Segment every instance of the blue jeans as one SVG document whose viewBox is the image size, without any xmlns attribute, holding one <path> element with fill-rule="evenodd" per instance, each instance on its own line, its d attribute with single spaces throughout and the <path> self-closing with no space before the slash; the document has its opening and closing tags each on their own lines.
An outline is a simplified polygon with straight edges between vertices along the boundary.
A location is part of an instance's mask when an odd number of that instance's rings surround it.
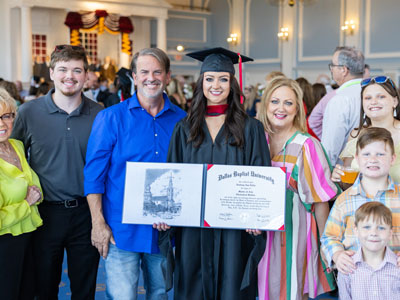
<svg viewBox="0 0 400 300">
<path fill-rule="evenodd" d="M 165 282 L 166 270 L 166 258 L 160 254 L 137 253 L 137 252 L 126 251 L 118 248 L 114 245 L 110 244 L 107 258 L 105 260 L 106 282 L 106 298 L 116 300 L 137 300 L 137 290 L 140 272 L 140 267 L 142 268 L 147 300 L 156 300 L 168 299 Z"/>
</svg>

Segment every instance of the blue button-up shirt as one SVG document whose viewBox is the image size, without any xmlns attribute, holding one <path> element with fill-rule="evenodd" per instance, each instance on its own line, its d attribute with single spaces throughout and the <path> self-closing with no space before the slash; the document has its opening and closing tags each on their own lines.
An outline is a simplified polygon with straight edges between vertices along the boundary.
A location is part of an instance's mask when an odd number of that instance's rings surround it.
<svg viewBox="0 0 400 300">
<path fill-rule="evenodd" d="M 84 181 L 85 195 L 97 193 L 103 194 L 102 202 L 103 206 L 103 212 L 106 222 L 110 226 L 118 248 L 129 251 L 137 252 L 158 253 L 158 231 L 153 229 L 151 225 L 142 225 L 122 224 L 122 216 L 126 166 L 126 161 L 139 162 L 166 162 L 169 143 L 175 124 L 186 115 L 184 111 L 171 103 L 164 93 L 164 108 L 154 117 L 142 108 L 135 93 L 132 97 L 125 101 L 100 112 L 94 122 L 88 144 L 86 156 L 86 164 L 84 170 Z"/>
</svg>

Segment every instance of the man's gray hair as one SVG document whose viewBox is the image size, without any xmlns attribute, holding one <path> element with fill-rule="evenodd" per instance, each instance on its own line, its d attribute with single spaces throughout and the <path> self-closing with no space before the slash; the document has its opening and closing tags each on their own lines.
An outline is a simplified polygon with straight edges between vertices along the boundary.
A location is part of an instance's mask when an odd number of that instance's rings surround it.
<svg viewBox="0 0 400 300">
<path fill-rule="evenodd" d="M 339 51 L 338 60 L 338 65 L 342 65 L 347 67 L 349 70 L 350 74 L 354 76 L 361 77 L 363 76 L 365 66 L 363 53 L 359 50 L 357 50 L 353 47 L 342 46 L 335 49 L 335 53 Z"/>
<path fill-rule="evenodd" d="M 134 54 L 131 64 L 131 71 L 136 74 L 137 69 L 136 71 L 137 61 L 138 57 L 143 56 L 149 55 L 152 56 L 158 60 L 161 65 L 164 69 L 167 74 L 170 70 L 170 60 L 166 53 L 162 50 L 158 48 L 145 48 Z"/>
</svg>

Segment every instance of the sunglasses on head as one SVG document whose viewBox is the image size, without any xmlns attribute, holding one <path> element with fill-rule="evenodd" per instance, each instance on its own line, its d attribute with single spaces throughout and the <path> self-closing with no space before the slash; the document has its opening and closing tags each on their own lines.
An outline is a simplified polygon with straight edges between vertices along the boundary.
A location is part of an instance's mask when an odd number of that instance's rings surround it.
<svg viewBox="0 0 400 300">
<path fill-rule="evenodd" d="M 65 44 L 63 45 L 56 45 L 54 51 L 60 51 L 64 49 L 71 48 L 73 50 L 84 50 L 84 48 L 80 45 L 75 45 L 77 46 Z"/>
<path fill-rule="evenodd" d="M 367 78 L 361 81 L 361 87 L 365 87 L 366 86 L 372 82 L 373 83 L 383 84 L 389 81 L 393 88 L 396 90 L 396 88 L 393 82 L 390 77 L 384 76 L 377 76 L 375 77 Z"/>
</svg>

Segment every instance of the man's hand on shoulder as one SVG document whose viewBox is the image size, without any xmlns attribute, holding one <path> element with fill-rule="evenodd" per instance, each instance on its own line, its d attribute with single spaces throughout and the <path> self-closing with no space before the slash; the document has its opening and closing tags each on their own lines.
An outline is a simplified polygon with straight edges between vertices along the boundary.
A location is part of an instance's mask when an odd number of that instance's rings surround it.
<svg viewBox="0 0 400 300">
<path fill-rule="evenodd" d="M 356 268 L 354 263 L 352 257 L 355 253 L 354 251 L 350 250 L 341 250 L 334 253 L 332 258 L 338 270 L 342 273 L 347 275 L 348 274 L 353 272 Z"/>
</svg>

